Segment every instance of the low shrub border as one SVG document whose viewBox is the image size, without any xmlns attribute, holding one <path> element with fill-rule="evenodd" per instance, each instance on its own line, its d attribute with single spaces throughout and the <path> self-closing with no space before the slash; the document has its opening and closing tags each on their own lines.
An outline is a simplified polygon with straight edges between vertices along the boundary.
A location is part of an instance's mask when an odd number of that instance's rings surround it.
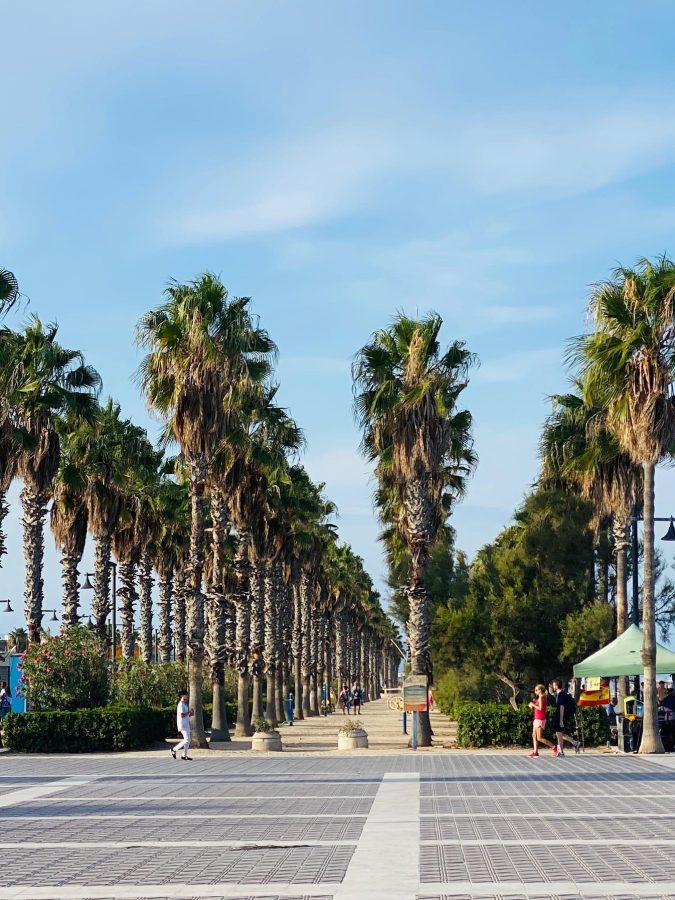
<svg viewBox="0 0 675 900">
<path fill-rule="evenodd" d="M 138 750 L 171 737 L 177 737 L 175 707 L 160 708 L 128 708 L 103 707 L 71 711 L 34 711 L 18 714 L 7 714 L 2 721 L 2 744 L 11 751 L 30 753 L 87 753 L 92 752 Z M 230 716 L 236 716 L 236 703 L 227 702 L 228 721 L 234 721 Z M 210 727 L 212 707 L 204 706 L 205 727 Z"/>
<path fill-rule="evenodd" d="M 532 711 L 526 706 L 522 706 L 516 711 L 509 704 L 464 702 L 457 707 L 458 745 L 468 747 L 509 746 L 527 746 L 531 744 L 532 726 Z M 609 725 L 606 713 L 603 708 L 586 708 L 576 714 L 583 716 L 585 743 L 589 746 L 596 746 L 606 743 L 609 737 Z M 548 724 L 544 735 L 551 740 L 555 740 L 555 735 L 552 727 L 553 709 L 548 709 Z"/>
</svg>

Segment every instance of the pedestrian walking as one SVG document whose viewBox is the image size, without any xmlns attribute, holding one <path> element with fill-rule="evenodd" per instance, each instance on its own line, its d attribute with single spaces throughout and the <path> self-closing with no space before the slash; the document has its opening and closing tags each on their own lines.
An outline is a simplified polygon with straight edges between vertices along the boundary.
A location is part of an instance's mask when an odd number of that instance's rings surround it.
<svg viewBox="0 0 675 900">
<path fill-rule="evenodd" d="M 532 730 L 533 750 L 529 755 L 532 758 L 539 758 L 539 744 L 544 744 L 553 750 L 556 756 L 556 746 L 542 735 L 547 723 L 547 712 L 548 698 L 545 686 L 539 683 L 534 689 L 534 699 L 529 703 L 529 707 L 533 710 L 533 726 Z"/>
<path fill-rule="evenodd" d="M 351 697 L 351 693 L 348 686 L 345 684 L 342 688 L 338 700 L 344 714 L 350 715 Z"/>
<path fill-rule="evenodd" d="M 576 714 L 576 701 L 564 688 L 561 680 L 557 679 L 552 682 L 556 706 L 554 717 L 554 726 L 558 743 L 554 749 L 554 757 L 564 757 L 564 744 L 566 740 L 574 748 L 575 752 L 579 754 L 580 741 L 570 736 L 567 732 L 574 722 Z"/>
<path fill-rule="evenodd" d="M 7 682 L 3 681 L 0 687 L 0 722 L 11 710 L 11 693 Z"/>
<path fill-rule="evenodd" d="M 352 698 L 354 710 L 354 714 L 356 715 L 360 712 L 362 699 L 362 695 L 361 690 L 358 683 L 354 688 L 352 692 Z"/>
<path fill-rule="evenodd" d="M 430 712 L 433 711 L 434 705 L 434 698 L 433 693 L 431 687 L 429 687 L 428 694 L 428 708 Z"/>
<path fill-rule="evenodd" d="M 188 754 L 191 742 L 191 734 L 190 717 L 194 712 L 189 706 L 189 695 L 187 690 L 181 692 L 176 710 L 177 730 L 181 733 L 183 740 L 174 746 L 170 751 L 173 758 L 177 759 L 177 751 L 182 750 L 181 758 L 187 760 L 191 760 Z"/>
</svg>

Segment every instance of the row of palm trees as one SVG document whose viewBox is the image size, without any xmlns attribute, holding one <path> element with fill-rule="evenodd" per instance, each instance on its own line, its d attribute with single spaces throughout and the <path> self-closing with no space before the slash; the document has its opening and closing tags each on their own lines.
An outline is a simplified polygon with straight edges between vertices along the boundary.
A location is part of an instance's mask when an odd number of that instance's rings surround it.
<svg viewBox="0 0 675 900">
<path fill-rule="evenodd" d="M 356 417 L 363 431 L 362 451 L 375 465 L 377 484 L 375 498 L 382 526 L 382 537 L 389 562 L 390 580 L 406 594 L 408 610 L 407 633 L 410 649 L 411 674 L 433 677 L 429 650 L 429 565 L 431 552 L 447 535 L 447 522 L 457 501 L 462 498 L 468 479 L 477 462 L 473 446 L 471 413 L 457 407 L 476 359 L 461 341 L 453 341 L 444 350 L 439 341 L 442 319 L 433 313 L 418 320 L 399 314 L 387 329 L 379 330 L 358 353 L 353 366 Z M 430 746 L 432 735 L 428 711 L 419 715 L 419 744 Z"/>
<path fill-rule="evenodd" d="M 616 565 L 617 634 L 624 632 L 628 622 L 627 585 L 627 553 L 629 528 L 632 517 L 641 515 L 644 523 L 644 563 L 642 609 L 645 714 L 641 753 L 664 752 L 658 729 L 656 688 L 654 501 L 654 471 L 659 462 L 672 460 L 675 444 L 675 264 L 664 256 L 653 261 L 641 258 L 634 268 L 617 268 L 609 279 L 596 285 L 590 298 L 594 329 L 571 342 L 568 356 L 575 370 L 570 393 L 552 397 L 552 410 L 541 439 L 542 475 L 545 482 L 576 490 L 592 501 L 596 528 L 611 521 Z"/>
<path fill-rule="evenodd" d="M 187 659 L 197 742 L 206 745 L 201 702 L 203 682 L 210 681 L 214 703 L 212 737 L 229 738 L 225 713 L 225 667 L 234 665 L 239 675 L 237 733 L 250 733 L 249 696 L 253 696 L 253 715 L 264 715 L 272 725 L 284 716 L 283 698 L 293 689 L 298 716 L 318 714 L 320 685 L 335 678 L 359 678 L 367 692 L 376 695 L 383 680 L 394 680 L 399 661 L 398 637 L 358 556 L 339 542 L 331 519 L 335 509 L 297 460 L 305 440 L 294 420 L 276 404 L 272 370 L 277 348 L 251 312 L 249 298 L 230 298 L 218 278 L 207 273 L 188 284 L 170 283 L 161 305 L 140 319 L 136 340 L 146 352 L 137 377 L 150 409 L 164 424 L 162 447 L 154 447 L 143 430 L 124 417 L 114 401 L 98 402 L 100 377 L 81 355 L 58 344 L 56 326 L 45 326 L 35 315 L 21 332 L 0 328 L 0 525 L 7 508 L 5 495 L 14 477 L 22 480 L 26 621 L 29 641 L 41 639 L 44 534 L 47 515 L 61 555 L 64 627 L 79 622 L 79 568 L 88 534 L 95 543 L 93 626 L 105 641 L 112 603 L 119 602 L 122 654 L 130 658 L 135 650 L 134 622 L 138 612 L 140 654 L 149 661 L 153 642 L 153 581 L 158 580 L 159 657 Z M 111 596 L 110 573 L 115 565 L 119 580 L 118 599 Z M 178 448 L 175 458 L 164 455 L 169 445 Z M 5 544 L 0 537 L 0 564 Z"/>
</svg>

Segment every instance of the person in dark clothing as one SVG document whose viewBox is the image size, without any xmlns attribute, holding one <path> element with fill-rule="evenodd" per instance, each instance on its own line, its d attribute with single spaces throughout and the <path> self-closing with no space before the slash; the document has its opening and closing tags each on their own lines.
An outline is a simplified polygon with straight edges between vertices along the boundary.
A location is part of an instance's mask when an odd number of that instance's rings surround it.
<svg viewBox="0 0 675 900">
<path fill-rule="evenodd" d="M 555 703 L 554 726 L 557 738 L 557 746 L 554 750 L 554 757 L 564 757 L 564 742 L 567 741 L 574 749 L 577 754 L 581 743 L 568 735 L 567 731 L 573 723 L 575 703 L 572 697 L 564 690 L 562 681 L 556 679 L 552 684 L 555 695 Z"/>
<path fill-rule="evenodd" d="M 675 692 L 672 687 L 668 688 L 666 696 L 660 705 L 664 706 L 662 707 L 672 713 L 675 713 Z"/>
</svg>

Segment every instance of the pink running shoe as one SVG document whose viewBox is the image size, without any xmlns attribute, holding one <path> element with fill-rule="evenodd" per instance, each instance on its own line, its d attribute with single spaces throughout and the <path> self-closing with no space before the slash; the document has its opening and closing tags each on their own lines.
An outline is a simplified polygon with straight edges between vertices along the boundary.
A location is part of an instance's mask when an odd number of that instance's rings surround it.
<svg viewBox="0 0 675 900">
<path fill-rule="evenodd" d="M 533 751 L 529 753 L 529 757 L 532 758 L 539 758 L 539 753 Z"/>
<path fill-rule="evenodd" d="M 553 748 L 552 753 L 553 751 L 553 756 L 557 758 L 559 756 L 560 752 L 558 745 L 555 745 Z"/>
</svg>

